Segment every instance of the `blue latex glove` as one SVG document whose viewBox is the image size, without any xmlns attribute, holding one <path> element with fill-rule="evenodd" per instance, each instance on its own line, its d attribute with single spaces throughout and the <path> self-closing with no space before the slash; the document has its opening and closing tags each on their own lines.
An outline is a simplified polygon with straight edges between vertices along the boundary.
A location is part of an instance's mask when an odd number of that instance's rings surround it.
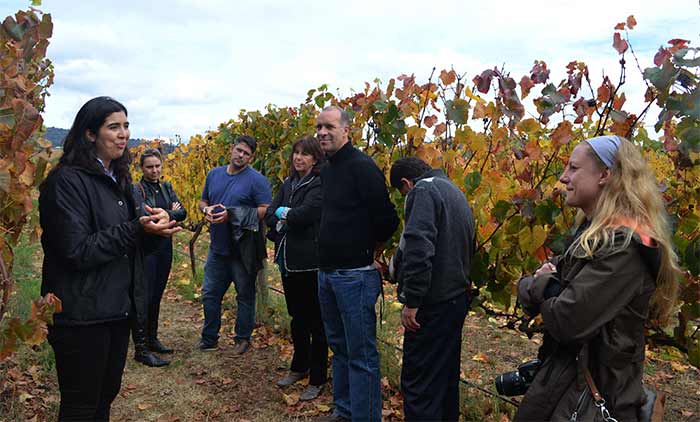
<svg viewBox="0 0 700 422">
<path fill-rule="evenodd" d="M 292 208 L 286 207 L 278 207 L 276 211 L 275 212 L 275 216 L 279 219 L 286 219 L 286 218 L 288 211 Z"/>
</svg>

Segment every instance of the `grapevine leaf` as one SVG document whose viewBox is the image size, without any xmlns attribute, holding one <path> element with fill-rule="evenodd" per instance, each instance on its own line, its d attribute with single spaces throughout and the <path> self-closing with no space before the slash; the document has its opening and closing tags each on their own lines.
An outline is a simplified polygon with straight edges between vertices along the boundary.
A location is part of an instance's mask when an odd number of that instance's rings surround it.
<svg viewBox="0 0 700 422">
<path fill-rule="evenodd" d="M 512 207 L 511 203 L 503 200 L 499 200 L 493 208 L 491 212 L 492 217 L 493 217 L 499 222 L 503 222 L 506 218 L 508 213 Z"/>
<path fill-rule="evenodd" d="M 629 46 L 626 40 L 622 39 L 619 33 L 615 32 L 613 42 L 613 47 L 617 50 L 619 54 L 623 54 L 628 48 Z"/>
<path fill-rule="evenodd" d="M 482 179 L 481 172 L 477 170 L 467 174 L 464 179 L 464 186 L 467 190 L 467 194 L 470 195 L 478 188 L 480 184 Z"/>
<path fill-rule="evenodd" d="M 466 123 L 468 120 L 468 113 L 469 105 L 466 100 L 458 98 L 454 100 L 448 100 L 446 103 L 447 118 L 452 121 L 456 124 L 460 125 Z"/>
<path fill-rule="evenodd" d="M 696 238 L 696 239 L 689 243 L 686 248 L 684 256 L 685 260 L 685 264 L 687 268 L 691 273 L 694 277 L 700 276 L 700 238 Z"/>
</svg>

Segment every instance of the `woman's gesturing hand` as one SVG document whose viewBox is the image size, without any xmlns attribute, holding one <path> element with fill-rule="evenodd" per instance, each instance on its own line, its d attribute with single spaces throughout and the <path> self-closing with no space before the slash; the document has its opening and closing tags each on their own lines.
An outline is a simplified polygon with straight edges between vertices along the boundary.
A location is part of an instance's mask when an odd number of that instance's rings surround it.
<svg viewBox="0 0 700 422">
<path fill-rule="evenodd" d="M 169 237 L 182 230 L 182 227 L 177 226 L 177 220 L 170 221 L 170 218 L 167 212 L 161 208 L 152 208 L 146 204 L 143 208 L 151 215 L 140 217 L 139 222 L 147 233 L 167 237 Z"/>
</svg>

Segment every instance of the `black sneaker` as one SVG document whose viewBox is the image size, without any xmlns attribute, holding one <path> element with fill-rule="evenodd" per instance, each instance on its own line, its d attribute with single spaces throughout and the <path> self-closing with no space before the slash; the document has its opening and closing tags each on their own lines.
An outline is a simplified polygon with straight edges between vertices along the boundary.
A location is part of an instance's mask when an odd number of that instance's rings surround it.
<svg viewBox="0 0 700 422">
<path fill-rule="evenodd" d="M 218 342 L 211 343 L 207 343 L 202 340 L 200 340 L 197 347 L 201 351 L 214 351 L 218 350 Z"/>
</svg>

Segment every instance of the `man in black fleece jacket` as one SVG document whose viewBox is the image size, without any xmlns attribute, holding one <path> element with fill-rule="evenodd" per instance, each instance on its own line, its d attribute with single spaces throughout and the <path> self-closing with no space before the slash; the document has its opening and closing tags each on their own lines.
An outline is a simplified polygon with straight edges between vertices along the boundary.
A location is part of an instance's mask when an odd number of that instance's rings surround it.
<svg viewBox="0 0 700 422">
<path fill-rule="evenodd" d="M 376 343 L 376 319 L 375 306 L 381 287 L 381 278 L 373 263 L 376 250 L 392 236 L 399 222 L 395 209 L 389 198 L 384 176 L 372 159 L 353 147 L 349 139 L 349 117 L 343 109 L 333 106 L 325 109 L 319 114 L 316 127 L 318 139 L 330 162 L 321 171 L 323 203 L 318 245 L 319 249 L 319 300 L 328 342 L 333 352 L 333 389 L 335 409 L 333 415 L 321 419 L 331 421 L 354 421 L 373 422 L 381 420 L 381 401 L 379 359 Z"/>
<path fill-rule="evenodd" d="M 411 157 L 397 160 L 392 167 L 390 175 L 391 185 L 406 196 L 404 231 L 390 267 L 394 279 L 399 282 L 399 299 L 404 305 L 401 321 L 405 328 L 403 348 L 404 352 L 401 383 L 406 421 L 432 420 L 455 421 L 459 420 L 459 391 L 458 386 L 460 370 L 461 332 L 469 306 L 470 266 L 475 244 L 473 214 L 464 194 L 447 177 L 442 170 L 432 169 L 420 159 Z"/>
</svg>

